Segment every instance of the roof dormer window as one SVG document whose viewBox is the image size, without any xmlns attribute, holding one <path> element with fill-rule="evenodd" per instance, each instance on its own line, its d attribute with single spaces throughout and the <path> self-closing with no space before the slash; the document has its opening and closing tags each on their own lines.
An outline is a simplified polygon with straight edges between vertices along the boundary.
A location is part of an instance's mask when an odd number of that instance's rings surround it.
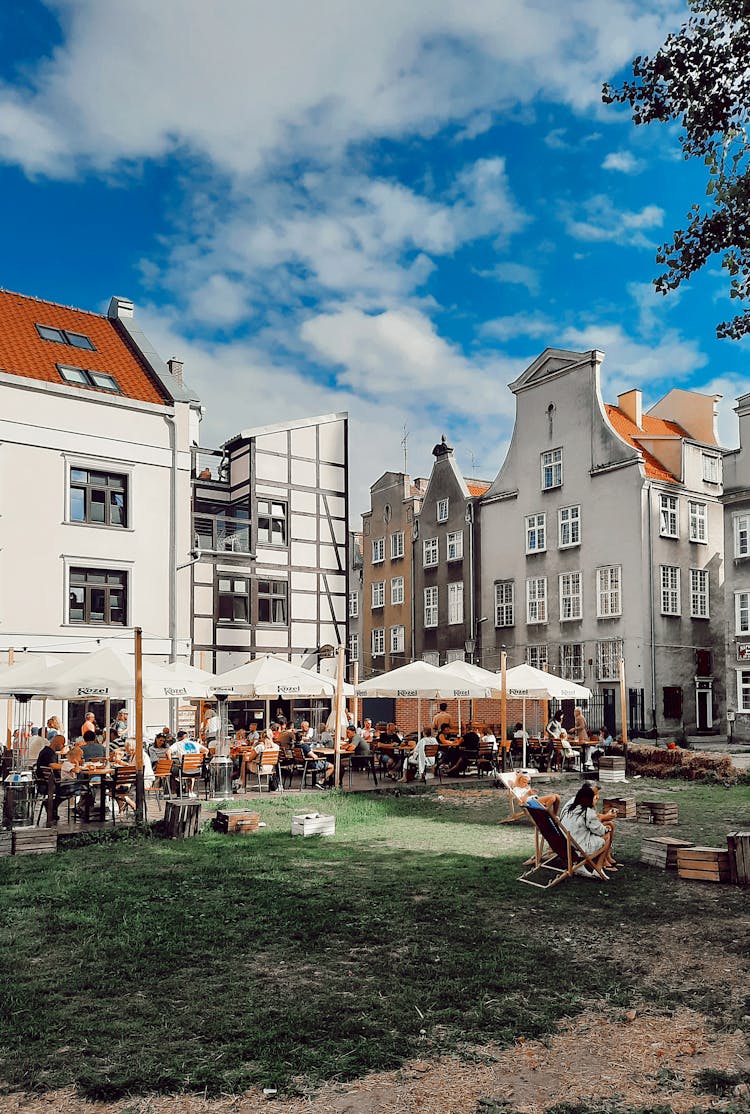
<svg viewBox="0 0 750 1114">
<path fill-rule="evenodd" d="M 121 389 L 115 378 L 107 373 L 82 369 L 77 367 L 60 364 L 56 364 L 58 371 L 62 379 L 68 384 L 92 387 L 113 393 L 122 393 Z"/>
<path fill-rule="evenodd" d="M 42 339 L 52 342 L 64 344 L 78 348 L 92 351 L 96 350 L 94 345 L 88 336 L 54 327 L 43 325 L 37 323 L 36 328 L 39 335 Z"/>
</svg>

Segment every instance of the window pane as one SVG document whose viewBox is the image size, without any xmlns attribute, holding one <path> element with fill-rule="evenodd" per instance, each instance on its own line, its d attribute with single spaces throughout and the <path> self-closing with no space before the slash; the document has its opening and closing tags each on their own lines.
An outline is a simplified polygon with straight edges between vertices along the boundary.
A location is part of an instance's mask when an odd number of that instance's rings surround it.
<svg viewBox="0 0 750 1114">
<path fill-rule="evenodd" d="M 125 495 L 118 492 L 110 492 L 110 522 L 114 525 L 126 526 L 126 516 Z"/>
<path fill-rule="evenodd" d="M 65 337 L 62 331 L 56 328 L 36 324 L 36 327 L 39 334 L 45 340 L 61 343 L 65 343 Z"/>
<path fill-rule="evenodd" d="M 96 622 L 105 622 L 105 607 L 106 593 L 104 588 L 92 587 L 89 592 L 90 614 L 91 621 Z"/>
<path fill-rule="evenodd" d="M 85 492 L 82 488 L 72 487 L 70 493 L 70 517 L 73 522 L 84 522 L 86 517 L 85 514 Z"/>
<path fill-rule="evenodd" d="M 218 600 L 218 618 L 221 620 L 231 621 L 233 617 L 233 597 L 230 595 L 219 595 Z"/>
<path fill-rule="evenodd" d="M 81 469 L 71 469 L 71 481 L 84 484 L 88 482 L 89 475 L 88 471 Z"/>
<path fill-rule="evenodd" d="M 111 590 L 109 595 L 110 605 L 110 614 L 109 621 L 114 624 L 125 624 L 126 619 L 125 614 L 125 593 L 121 589 Z"/>
<path fill-rule="evenodd" d="M 58 365 L 58 370 L 62 378 L 67 382 L 73 383 L 78 385 L 83 384 L 88 385 L 88 378 L 83 370 L 76 368 L 62 365 Z"/>
<path fill-rule="evenodd" d="M 100 388 L 119 392 L 119 387 L 116 380 L 111 376 L 101 372 L 89 371 L 88 374 L 92 382 L 95 386 Z"/>
<path fill-rule="evenodd" d="M 234 605 L 234 612 L 233 617 L 235 621 L 242 622 L 249 622 L 249 602 L 247 596 L 241 595 L 232 597 Z"/>
<path fill-rule="evenodd" d="M 66 330 L 65 335 L 69 344 L 78 348 L 90 350 L 95 350 L 94 346 L 90 339 L 84 335 L 71 332 Z"/>
<path fill-rule="evenodd" d="M 285 544 L 285 522 L 274 519 L 272 521 L 272 543 L 281 545 Z"/>
<path fill-rule="evenodd" d="M 94 523 L 104 523 L 106 520 L 106 491 L 95 489 L 90 489 L 90 521 Z"/>
<path fill-rule="evenodd" d="M 80 622 L 84 621 L 84 589 L 81 587 L 71 587 L 69 595 L 69 621 L 74 622 L 78 621 Z"/>
</svg>

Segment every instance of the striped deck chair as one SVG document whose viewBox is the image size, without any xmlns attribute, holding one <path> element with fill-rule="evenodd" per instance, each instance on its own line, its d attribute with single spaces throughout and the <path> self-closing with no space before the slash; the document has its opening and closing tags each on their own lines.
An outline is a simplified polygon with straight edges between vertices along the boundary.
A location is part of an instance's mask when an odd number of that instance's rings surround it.
<svg viewBox="0 0 750 1114">
<path fill-rule="evenodd" d="M 536 800 L 530 799 L 522 808 L 535 825 L 535 854 L 522 865 L 529 868 L 519 877 L 519 881 L 544 889 L 548 889 L 573 876 L 584 868 L 597 874 L 603 881 L 607 880 L 605 874 L 583 850 L 577 842 L 548 810 Z M 548 882 L 537 881 L 533 876 L 543 870 L 551 872 L 552 876 Z"/>
</svg>

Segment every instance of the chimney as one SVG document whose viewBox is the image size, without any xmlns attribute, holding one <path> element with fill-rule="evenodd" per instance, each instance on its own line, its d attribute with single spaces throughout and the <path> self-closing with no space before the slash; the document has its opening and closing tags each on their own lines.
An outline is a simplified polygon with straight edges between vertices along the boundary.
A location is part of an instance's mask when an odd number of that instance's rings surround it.
<svg viewBox="0 0 750 1114">
<path fill-rule="evenodd" d="M 132 300 L 123 297 L 113 296 L 110 300 L 107 315 L 110 319 L 118 319 L 128 318 L 132 319 L 134 316 L 134 304 Z"/>
<path fill-rule="evenodd" d="M 180 386 L 183 386 L 183 361 L 173 357 L 166 362 L 170 373 L 175 379 Z"/>
<path fill-rule="evenodd" d="M 642 429 L 642 393 L 640 389 L 633 389 L 618 396 L 618 408 L 635 424 L 638 429 Z"/>
</svg>

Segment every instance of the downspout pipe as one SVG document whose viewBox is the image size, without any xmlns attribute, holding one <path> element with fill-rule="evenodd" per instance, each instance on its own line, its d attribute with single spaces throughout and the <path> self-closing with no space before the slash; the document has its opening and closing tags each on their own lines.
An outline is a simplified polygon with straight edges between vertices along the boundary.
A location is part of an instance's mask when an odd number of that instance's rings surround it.
<svg viewBox="0 0 750 1114">
<path fill-rule="evenodd" d="M 651 707 L 652 727 L 654 734 L 654 742 L 658 743 L 657 721 L 656 714 L 656 659 L 655 636 L 654 587 L 653 536 L 653 490 L 651 482 L 647 480 L 646 487 L 648 502 L 648 523 L 647 528 L 648 550 L 648 577 L 649 599 L 649 625 L 651 689 Z"/>
<path fill-rule="evenodd" d="M 169 660 L 174 663 L 177 659 L 177 507 L 178 491 L 178 456 L 176 418 L 174 414 L 166 414 L 165 418 L 169 427 L 171 456 L 170 479 L 169 547 L 169 616 L 168 620 L 170 648 Z M 170 699 L 170 729 L 174 734 L 177 724 L 177 715 L 176 702 Z"/>
</svg>

